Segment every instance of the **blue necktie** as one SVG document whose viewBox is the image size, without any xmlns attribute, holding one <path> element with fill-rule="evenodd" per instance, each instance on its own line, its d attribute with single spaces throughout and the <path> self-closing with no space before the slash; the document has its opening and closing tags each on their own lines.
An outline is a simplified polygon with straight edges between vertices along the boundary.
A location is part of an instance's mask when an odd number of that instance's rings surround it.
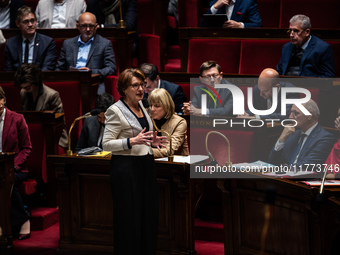
<svg viewBox="0 0 340 255">
<path fill-rule="evenodd" d="M 296 158 L 300 151 L 304 140 L 307 135 L 305 134 L 301 134 L 300 137 L 297 147 L 292 156 L 290 160 L 290 164 L 293 164 Z"/>
</svg>

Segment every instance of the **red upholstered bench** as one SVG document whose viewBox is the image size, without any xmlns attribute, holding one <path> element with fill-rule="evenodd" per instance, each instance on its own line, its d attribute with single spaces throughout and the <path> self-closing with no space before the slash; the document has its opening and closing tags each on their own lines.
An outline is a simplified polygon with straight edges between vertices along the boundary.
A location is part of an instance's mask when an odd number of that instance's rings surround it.
<svg viewBox="0 0 340 255">
<path fill-rule="evenodd" d="M 213 60 L 217 62 L 221 67 L 222 71 L 225 73 L 233 73 L 238 74 L 239 70 L 241 40 L 227 39 L 190 39 L 189 42 L 188 61 L 187 72 L 199 72 L 200 67 L 202 63 L 209 60 Z"/>
<path fill-rule="evenodd" d="M 9 109 L 13 111 L 20 111 L 21 109 L 20 94 L 20 90 L 13 85 L 13 83 L 0 83 L 0 85 L 3 89 L 5 93 L 6 97 L 6 104 Z"/>
<path fill-rule="evenodd" d="M 118 76 L 107 76 L 104 81 L 107 92 L 108 93 L 109 93 L 114 97 L 115 101 L 118 101 L 120 98 L 121 97 L 117 89 Z"/>
<path fill-rule="evenodd" d="M 279 62 L 281 55 L 282 50 L 282 46 L 290 40 L 284 40 L 254 39 L 256 40 L 250 39 L 245 40 L 241 40 L 241 48 L 240 61 L 239 74 L 252 74 L 259 75 L 262 70 L 266 68 L 271 68 L 276 69 L 276 67 Z"/>
</svg>

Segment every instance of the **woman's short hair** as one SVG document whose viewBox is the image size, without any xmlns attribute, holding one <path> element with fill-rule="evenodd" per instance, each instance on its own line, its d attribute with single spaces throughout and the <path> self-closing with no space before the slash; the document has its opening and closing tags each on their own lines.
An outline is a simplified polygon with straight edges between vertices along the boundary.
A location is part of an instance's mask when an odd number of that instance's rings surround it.
<svg viewBox="0 0 340 255">
<path fill-rule="evenodd" d="M 29 83 L 36 86 L 40 88 L 42 85 L 42 72 L 40 68 L 40 67 L 33 63 L 25 63 L 20 66 L 17 70 L 15 74 L 14 81 L 14 86 L 19 87 L 20 89 L 21 84 Z"/>
<path fill-rule="evenodd" d="M 123 98 L 125 95 L 124 91 L 130 86 L 132 82 L 132 78 L 135 77 L 139 79 L 143 82 L 145 81 L 145 77 L 144 75 L 139 69 L 135 68 L 128 68 L 130 69 L 125 69 L 119 76 L 117 84 L 117 89 L 119 93 Z"/>
<path fill-rule="evenodd" d="M 150 94 L 148 97 L 149 106 L 150 105 L 158 103 L 161 104 L 163 108 L 166 113 L 165 118 L 168 119 L 172 117 L 172 116 L 175 112 L 175 105 L 170 95 L 165 89 L 162 88 L 158 89 L 154 89 Z"/>
</svg>

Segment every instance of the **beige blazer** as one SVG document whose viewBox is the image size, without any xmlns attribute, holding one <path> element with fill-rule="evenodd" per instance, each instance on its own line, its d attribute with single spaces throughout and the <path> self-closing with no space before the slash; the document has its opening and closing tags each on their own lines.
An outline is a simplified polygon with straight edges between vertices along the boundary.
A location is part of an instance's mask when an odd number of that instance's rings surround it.
<svg viewBox="0 0 340 255">
<path fill-rule="evenodd" d="M 116 103 L 109 107 L 105 114 L 105 126 L 102 144 L 104 151 L 111 151 L 113 155 L 129 155 L 140 156 L 149 154 L 153 154 L 151 146 L 143 145 L 134 145 L 130 150 L 128 147 L 128 139 L 137 136 L 143 129 L 137 119 L 125 105 L 120 99 Z M 147 119 L 149 126 L 149 131 L 153 131 L 153 127 L 152 122 L 141 102 L 138 102 Z"/>
<path fill-rule="evenodd" d="M 53 19 L 53 13 L 55 0 L 39 0 L 37 7 L 35 12 L 38 24 L 37 23 L 37 27 L 42 28 L 51 28 Z M 76 28 L 76 22 L 81 14 L 86 11 L 86 2 L 83 0 L 66 0 L 66 13 L 65 17 L 66 21 L 66 28 Z"/>
<path fill-rule="evenodd" d="M 171 136 L 173 155 L 181 155 L 185 156 L 189 155 L 189 151 L 187 141 L 187 124 L 186 120 L 179 116 L 174 114 L 161 128 L 158 127 L 159 129 L 163 129 L 169 132 Z M 166 157 L 171 154 L 170 153 L 170 143 L 168 143 L 166 147 L 159 150 L 157 148 L 153 148 L 153 150 L 155 158 L 158 157 Z M 165 132 L 161 132 L 163 136 L 167 136 Z"/>
</svg>

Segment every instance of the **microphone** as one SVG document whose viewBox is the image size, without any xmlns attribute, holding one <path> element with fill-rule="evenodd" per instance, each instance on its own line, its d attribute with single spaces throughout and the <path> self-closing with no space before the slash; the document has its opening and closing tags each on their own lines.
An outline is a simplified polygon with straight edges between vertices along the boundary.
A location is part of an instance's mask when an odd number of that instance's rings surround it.
<svg viewBox="0 0 340 255">
<path fill-rule="evenodd" d="M 228 147 L 228 161 L 224 164 L 227 166 L 231 166 L 232 164 L 230 160 L 230 143 L 226 136 L 221 133 L 217 131 L 210 131 L 206 136 L 205 144 L 207 153 L 212 165 L 217 165 L 218 163 L 214 158 L 212 154 L 210 152 L 208 146 L 208 139 L 209 135 L 213 133 L 221 136 L 226 140 Z"/>
<path fill-rule="evenodd" d="M 98 109 L 93 109 L 92 111 L 88 112 L 85 114 L 81 116 L 76 118 L 73 122 L 69 130 L 68 135 L 68 150 L 66 152 L 67 155 L 69 156 L 73 155 L 73 153 L 71 149 L 71 132 L 76 122 L 81 119 L 87 118 L 89 117 L 98 115 L 101 111 Z"/>
<path fill-rule="evenodd" d="M 323 202 L 324 198 L 324 194 L 323 193 L 324 189 L 324 185 L 326 178 L 328 170 L 330 167 L 334 167 L 333 163 L 332 165 L 331 163 L 330 166 L 329 164 L 325 170 L 322 180 L 320 188 L 319 194 L 317 194 L 316 199 L 317 202 L 319 203 Z"/>
</svg>

